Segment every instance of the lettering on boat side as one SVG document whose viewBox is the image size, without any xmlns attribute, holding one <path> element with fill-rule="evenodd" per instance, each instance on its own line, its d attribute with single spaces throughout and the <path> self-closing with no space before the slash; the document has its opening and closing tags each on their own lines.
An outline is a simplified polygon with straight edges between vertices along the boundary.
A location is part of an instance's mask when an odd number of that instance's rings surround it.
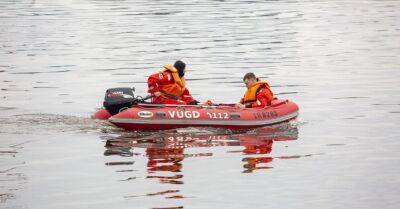
<svg viewBox="0 0 400 209">
<path fill-rule="evenodd" d="M 210 135 L 208 139 L 209 140 L 227 140 L 228 138 L 228 136 L 224 135 Z"/>
<path fill-rule="evenodd" d="M 139 113 L 138 111 L 138 116 L 142 118 L 149 118 L 153 116 L 153 113 L 149 111 L 140 111 Z"/>
<path fill-rule="evenodd" d="M 171 136 L 166 139 L 170 142 L 189 142 L 187 141 L 191 142 L 189 141 L 199 140 L 199 138 L 198 137 L 184 136 Z"/>
<path fill-rule="evenodd" d="M 278 116 L 278 114 L 275 110 L 273 111 L 265 111 L 254 113 L 253 114 L 256 120 L 257 119 L 268 119 L 273 118 Z"/>
<path fill-rule="evenodd" d="M 172 118 L 185 118 L 189 119 L 193 118 L 195 119 L 200 118 L 200 112 L 196 111 L 187 111 L 180 110 L 176 111 L 168 111 L 169 116 Z"/>
<path fill-rule="evenodd" d="M 229 119 L 229 117 L 228 113 L 224 112 L 223 113 L 219 112 L 218 113 L 214 112 L 210 113 L 211 112 L 207 112 L 207 116 L 211 119 Z"/>
</svg>

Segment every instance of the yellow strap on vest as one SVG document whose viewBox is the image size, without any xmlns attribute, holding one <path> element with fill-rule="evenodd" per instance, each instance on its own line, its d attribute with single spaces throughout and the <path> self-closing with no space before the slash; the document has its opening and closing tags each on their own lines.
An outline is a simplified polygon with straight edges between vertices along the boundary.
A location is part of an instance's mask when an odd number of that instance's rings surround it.
<svg viewBox="0 0 400 209">
<path fill-rule="evenodd" d="M 166 72 L 167 71 L 171 73 L 174 80 L 174 83 L 172 84 L 164 85 L 162 88 L 163 93 L 165 93 L 180 97 L 185 89 L 185 78 L 183 77 L 179 77 L 179 74 L 177 69 L 171 64 L 167 64 L 163 66 L 163 68 L 162 72 Z"/>
<path fill-rule="evenodd" d="M 167 71 L 171 72 L 172 75 L 176 84 L 180 86 L 182 88 L 186 87 L 185 86 L 185 78 L 183 77 L 179 77 L 179 74 L 177 69 L 171 64 L 167 64 L 162 67 L 164 67 L 163 72 Z"/>
<path fill-rule="evenodd" d="M 246 91 L 243 98 L 243 102 L 245 103 L 252 102 L 256 101 L 256 96 L 257 92 L 260 87 L 265 87 L 269 89 L 270 87 L 268 83 L 260 80 L 253 84 L 251 88 Z"/>
</svg>

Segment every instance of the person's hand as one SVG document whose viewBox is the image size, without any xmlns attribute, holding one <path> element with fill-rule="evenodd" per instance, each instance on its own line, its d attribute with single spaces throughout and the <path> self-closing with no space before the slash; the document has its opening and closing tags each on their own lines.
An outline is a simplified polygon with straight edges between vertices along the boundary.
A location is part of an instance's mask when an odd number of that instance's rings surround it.
<svg viewBox="0 0 400 209">
<path fill-rule="evenodd" d="M 161 96 L 162 93 L 158 91 L 154 93 L 154 96 L 157 97 Z"/>
<path fill-rule="evenodd" d="M 245 105 L 240 103 L 239 103 L 234 106 L 237 108 L 244 109 L 245 107 Z"/>
<path fill-rule="evenodd" d="M 205 101 L 204 105 L 211 106 L 213 105 L 213 102 L 210 100 L 206 100 L 208 101 Z"/>
</svg>

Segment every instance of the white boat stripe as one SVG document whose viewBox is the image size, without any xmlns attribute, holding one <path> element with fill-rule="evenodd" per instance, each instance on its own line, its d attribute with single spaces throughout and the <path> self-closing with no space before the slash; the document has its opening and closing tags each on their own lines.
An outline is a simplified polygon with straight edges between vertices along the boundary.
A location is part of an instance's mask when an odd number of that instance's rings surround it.
<svg viewBox="0 0 400 209">
<path fill-rule="evenodd" d="M 259 125 L 266 125 L 273 124 L 285 121 L 294 118 L 298 116 L 298 111 L 278 118 L 267 120 L 248 121 L 242 120 L 243 121 L 238 120 L 160 120 L 142 119 L 120 118 L 116 118 L 112 117 L 108 120 L 112 123 L 117 124 L 125 123 L 123 124 L 152 124 L 159 125 L 164 124 L 179 125 L 183 124 L 198 125 L 238 125 L 236 126 L 244 125 L 248 126 Z"/>
</svg>

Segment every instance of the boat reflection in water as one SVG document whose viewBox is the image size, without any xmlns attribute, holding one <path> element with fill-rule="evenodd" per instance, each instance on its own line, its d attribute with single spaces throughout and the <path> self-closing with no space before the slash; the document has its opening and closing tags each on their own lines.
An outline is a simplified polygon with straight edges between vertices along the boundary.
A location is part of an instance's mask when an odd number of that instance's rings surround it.
<svg viewBox="0 0 400 209">
<path fill-rule="evenodd" d="M 214 133 L 188 130 L 168 131 L 148 133 L 124 133 L 120 136 L 107 139 L 105 147 L 104 155 L 108 156 L 113 154 L 115 160 L 115 155 L 133 160 L 120 162 L 109 162 L 105 165 L 124 165 L 130 169 L 117 170 L 117 172 L 134 172 L 135 175 L 121 181 L 139 180 L 135 182 L 136 188 L 145 188 L 152 183 L 143 181 L 141 175 L 146 179 L 153 181 L 153 179 L 167 187 L 172 186 L 160 191 L 148 191 L 144 194 L 140 194 L 142 190 L 133 191 L 134 195 L 130 194 L 123 197 L 125 198 L 139 198 L 157 196 L 162 196 L 166 199 L 183 199 L 196 197 L 190 194 L 182 194 L 182 187 L 178 185 L 184 184 L 184 177 L 185 173 L 191 177 L 190 171 L 183 170 L 185 159 L 199 157 L 216 159 L 220 166 L 226 166 L 226 163 L 221 164 L 220 154 L 231 156 L 234 158 L 225 160 L 236 160 L 236 155 L 242 155 L 242 162 L 238 162 L 243 168 L 238 170 L 244 173 L 251 173 L 259 170 L 273 168 L 268 164 L 275 159 L 288 158 L 296 158 L 296 156 L 282 157 L 272 157 L 271 152 L 274 144 L 297 139 L 298 135 L 297 127 L 288 126 L 273 127 L 263 128 L 251 133 L 227 134 Z M 194 163 L 199 163 L 199 161 L 186 161 L 187 167 L 192 167 Z M 143 164 L 148 166 L 144 170 L 137 166 L 143 166 Z M 183 206 L 169 208 L 182 208 Z M 191 181 L 186 178 L 185 181 Z"/>
<path fill-rule="evenodd" d="M 242 160 L 244 163 L 243 168 L 245 173 L 250 173 L 256 170 L 272 168 L 267 165 L 274 159 L 270 154 L 274 143 L 292 140 L 296 140 L 298 136 L 298 131 L 296 126 L 285 125 L 287 126 L 269 127 L 258 129 L 251 133 L 229 134 L 225 134 L 197 132 L 186 132 L 180 133 L 175 131 L 148 133 L 125 133 L 117 137 L 108 139 L 106 143 L 106 148 L 105 155 L 117 155 L 124 156 L 145 155 L 147 158 L 147 168 L 148 174 L 147 178 L 159 178 L 162 183 L 182 184 L 183 182 L 179 180 L 183 177 L 180 173 L 183 166 L 183 162 L 185 158 L 211 156 L 213 155 L 213 147 L 223 146 L 240 147 L 241 149 L 237 151 L 228 151 L 228 153 L 241 153 L 243 156 Z M 201 147 L 211 147 L 206 153 L 194 153 L 196 154 L 185 153 L 185 150 Z M 159 171 L 171 171 L 177 175 L 166 177 L 152 175 Z M 146 149 L 141 152 L 134 153 L 134 149 Z M 289 158 L 287 157 L 277 157 L 280 158 Z"/>
</svg>

